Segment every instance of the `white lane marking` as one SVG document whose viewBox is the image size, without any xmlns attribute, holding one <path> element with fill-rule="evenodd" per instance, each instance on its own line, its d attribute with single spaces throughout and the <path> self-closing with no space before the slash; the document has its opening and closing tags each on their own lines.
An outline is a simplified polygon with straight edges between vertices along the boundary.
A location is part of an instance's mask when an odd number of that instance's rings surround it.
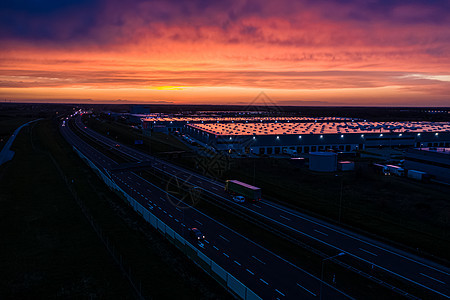
<svg viewBox="0 0 450 300">
<path fill-rule="evenodd" d="M 210 187 L 215 190 L 219 190 L 215 187 L 214 186 Z"/>
<path fill-rule="evenodd" d="M 261 278 L 259 280 L 264 283 L 264 284 L 269 285 L 266 281 Z"/>
<path fill-rule="evenodd" d="M 221 235 L 219 235 L 219 237 L 228 242 L 229 242 L 231 241 Z"/>
<path fill-rule="evenodd" d="M 161 206 L 160 208 L 159 206 L 158 209 L 162 210 Z"/>
<path fill-rule="evenodd" d="M 285 294 L 280 291 L 277 289 L 274 290 L 277 292 L 284 297 L 285 297 Z"/>
<path fill-rule="evenodd" d="M 181 223 L 181 226 L 185 227 L 185 224 Z"/>
<path fill-rule="evenodd" d="M 149 189 L 147 189 L 147 192 L 151 193 L 152 191 Z"/>
<path fill-rule="evenodd" d="M 254 275 L 254 273 L 248 269 L 246 269 L 246 271 L 253 275 Z"/>
<path fill-rule="evenodd" d="M 160 197 L 161 200 L 165 202 L 166 200 L 162 197 Z"/>
<path fill-rule="evenodd" d="M 339 234 L 349 237 L 353 239 L 377 248 L 384 251 L 395 255 L 437 271 L 446 275 L 450 275 L 450 273 L 444 271 L 431 266 L 409 257 L 400 254 L 383 247 L 375 244 L 370 241 L 364 240 L 340 230 L 314 220 L 308 217 L 306 217 L 297 212 L 294 213 L 283 208 L 270 203 L 271 202 L 264 201 L 263 204 L 284 212 L 311 223 L 315 224 L 333 231 Z M 415 283 L 432 291 L 436 291 L 420 284 L 395 272 L 381 266 L 378 266 L 391 273 L 399 276 L 407 280 Z M 326 243 L 323 243 L 334 248 L 338 250 L 342 251 L 344 250 L 337 246 Z M 312 237 L 296 229 L 292 228 L 295 231 L 310 237 Z M 367 262 L 367 261 L 353 254 L 353 256 L 357 258 Z M 442 295 L 439 291 L 438 293 Z M 317 241 L 324 242 L 319 240 Z M 352 255 L 351 253 L 348 254 Z"/>
<path fill-rule="evenodd" d="M 166 214 L 168 213 L 164 210 L 162 211 Z"/>
<path fill-rule="evenodd" d="M 209 241 L 205 240 L 204 241 L 205 243 L 209 244 Z"/>
<path fill-rule="evenodd" d="M 298 286 L 309 293 L 315 297 L 316 295 L 317 297 L 317 295 L 301 285 L 297 283 L 295 284 Z"/>
<path fill-rule="evenodd" d="M 235 260 L 234 259 L 234 263 L 240 266 L 241 266 L 241 264 Z"/>
<path fill-rule="evenodd" d="M 171 214 L 167 215 L 171 218 L 173 217 Z"/>
<path fill-rule="evenodd" d="M 127 176 L 127 178 L 131 180 L 131 177 Z"/>
<path fill-rule="evenodd" d="M 174 220 L 177 222 L 179 222 L 179 220 L 175 218 Z"/>
<path fill-rule="evenodd" d="M 212 247 L 218 251 L 220 249 L 215 246 Z"/>
<path fill-rule="evenodd" d="M 378 255 L 374 253 L 364 249 L 360 248 L 358 249 L 362 251 L 363 251 L 369 254 L 374 256 L 378 256 Z"/>
<path fill-rule="evenodd" d="M 263 264 L 267 264 L 266 263 L 254 256 L 251 257 Z"/>
<path fill-rule="evenodd" d="M 255 204 L 251 204 L 254 206 L 258 208 L 260 208 L 262 207 Z"/>
<path fill-rule="evenodd" d="M 200 221 L 196 220 L 193 220 L 196 222 L 201 225 L 203 225 Z"/>
<path fill-rule="evenodd" d="M 135 183 L 140 186 L 141 184 L 138 182 Z"/>
<path fill-rule="evenodd" d="M 291 219 L 286 217 L 282 215 L 279 215 L 280 217 L 290 221 Z"/>
<path fill-rule="evenodd" d="M 227 257 L 228 259 L 229 257 L 230 256 L 225 253 L 222 254 Z"/>
<path fill-rule="evenodd" d="M 434 280 L 443 284 L 447 284 L 444 282 L 439 280 L 425 274 L 421 273 L 419 273 L 419 274 L 428 278 Z"/>
</svg>

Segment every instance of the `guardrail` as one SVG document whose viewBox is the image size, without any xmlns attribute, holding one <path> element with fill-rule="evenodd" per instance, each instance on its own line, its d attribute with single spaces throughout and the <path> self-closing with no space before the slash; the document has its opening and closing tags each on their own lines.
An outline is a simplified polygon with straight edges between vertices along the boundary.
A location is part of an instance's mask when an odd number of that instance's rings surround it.
<svg viewBox="0 0 450 300">
<path fill-rule="evenodd" d="M 250 300 L 263 300 L 259 296 L 224 269 L 208 257 L 195 247 L 183 237 L 176 232 L 170 227 L 154 215 L 145 207 L 129 195 L 112 180 L 110 176 L 107 175 L 74 146 L 73 147 L 74 151 L 79 155 L 82 160 L 86 162 L 105 183 L 110 189 L 114 191 L 125 200 L 127 201 L 130 206 L 150 224 L 156 229 L 168 240 L 185 254 L 189 258 L 226 289 L 241 299 Z"/>
</svg>

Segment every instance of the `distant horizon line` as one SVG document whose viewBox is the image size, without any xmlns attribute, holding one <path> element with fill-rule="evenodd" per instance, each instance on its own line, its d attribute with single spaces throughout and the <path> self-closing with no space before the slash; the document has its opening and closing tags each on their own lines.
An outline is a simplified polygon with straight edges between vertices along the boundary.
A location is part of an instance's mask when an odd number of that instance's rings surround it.
<svg viewBox="0 0 450 300">
<path fill-rule="evenodd" d="M 127 100 L 89 100 L 87 99 L 81 102 L 72 102 L 77 100 L 70 99 L 64 100 L 45 101 L 33 100 L 9 100 L 5 99 L 4 101 L 0 101 L 0 103 L 7 104 L 7 103 L 16 104 L 55 104 L 78 105 L 139 105 L 162 106 L 219 106 L 230 107 L 234 106 L 241 107 L 265 107 L 269 108 L 273 105 L 269 105 L 263 103 L 259 104 L 243 104 L 239 103 L 235 104 L 210 104 L 188 103 L 170 103 L 164 102 L 156 103 L 154 102 L 150 103 Z M 366 108 L 433 108 L 446 109 L 450 110 L 450 106 L 428 106 L 406 105 L 360 105 L 338 104 L 331 104 L 315 105 L 311 104 L 307 105 L 278 104 L 278 103 L 272 106 L 293 107 L 350 107 L 359 108 L 357 107 Z"/>
</svg>

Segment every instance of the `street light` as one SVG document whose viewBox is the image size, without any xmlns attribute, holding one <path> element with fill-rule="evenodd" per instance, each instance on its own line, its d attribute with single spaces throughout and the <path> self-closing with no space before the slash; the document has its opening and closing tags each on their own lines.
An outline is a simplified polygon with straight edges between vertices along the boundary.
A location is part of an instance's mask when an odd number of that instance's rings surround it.
<svg viewBox="0 0 450 300">
<path fill-rule="evenodd" d="M 324 265 L 325 261 L 341 256 L 345 255 L 345 252 L 342 252 L 338 254 L 324 259 L 322 261 L 321 275 L 320 290 L 320 300 L 322 300 L 322 295 L 323 281 Z"/>
<path fill-rule="evenodd" d="M 343 185 L 343 174 L 341 175 L 334 175 L 337 177 L 341 177 L 340 188 L 339 204 L 339 208 L 338 223 L 341 223 L 342 207 Z"/>
</svg>

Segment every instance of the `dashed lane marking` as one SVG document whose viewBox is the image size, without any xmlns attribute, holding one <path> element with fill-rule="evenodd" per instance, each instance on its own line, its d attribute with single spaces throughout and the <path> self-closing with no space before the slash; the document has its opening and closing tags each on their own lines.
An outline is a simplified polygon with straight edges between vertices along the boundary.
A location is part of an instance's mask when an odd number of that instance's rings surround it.
<svg viewBox="0 0 450 300">
<path fill-rule="evenodd" d="M 254 256 L 251 257 L 263 264 L 267 264 L 266 263 Z"/>
<path fill-rule="evenodd" d="M 329 235 L 325 233 L 318 230 L 313 230 L 316 232 L 323 235 L 327 236 Z"/>
<path fill-rule="evenodd" d="M 363 251 L 369 254 L 374 256 L 378 256 L 378 255 L 374 253 L 364 249 L 360 248 L 358 249 L 362 251 Z"/>
<path fill-rule="evenodd" d="M 301 288 L 315 297 L 317 296 L 317 295 L 301 285 L 297 283 L 295 284 Z"/>
</svg>

